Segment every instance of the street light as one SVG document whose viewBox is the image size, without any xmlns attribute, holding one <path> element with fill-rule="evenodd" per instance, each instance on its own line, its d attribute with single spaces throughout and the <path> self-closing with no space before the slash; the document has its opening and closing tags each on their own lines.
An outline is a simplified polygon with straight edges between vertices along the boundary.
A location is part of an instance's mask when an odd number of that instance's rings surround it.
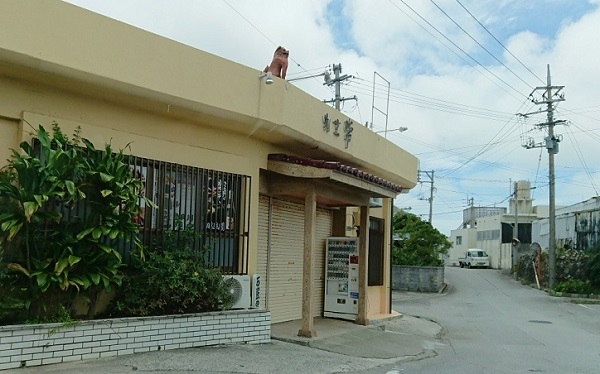
<svg viewBox="0 0 600 374">
<path fill-rule="evenodd" d="M 394 131 L 403 132 L 408 130 L 408 128 L 406 127 L 399 127 L 399 128 L 387 130 L 375 131 L 374 133 L 378 134 L 380 133 L 384 133 L 384 137 L 387 138 L 387 133 L 390 132 Z"/>
</svg>

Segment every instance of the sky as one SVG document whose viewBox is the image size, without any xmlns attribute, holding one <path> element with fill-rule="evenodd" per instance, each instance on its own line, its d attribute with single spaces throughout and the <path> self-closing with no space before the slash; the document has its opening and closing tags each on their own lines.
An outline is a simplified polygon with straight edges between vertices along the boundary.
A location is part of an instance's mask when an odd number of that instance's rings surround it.
<svg viewBox="0 0 600 374">
<path fill-rule="evenodd" d="M 600 194 L 600 163 L 596 162 L 600 143 L 600 32 L 600 0 L 245 0 L 101 0 L 66 0 L 72 4 L 261 71 L 269 63 L 276 47 L 280 45 L 291 51 L 287 79 L 300 78 L 292 83 L 321 101 L 334 98 L 333 88 L 323 85 L 323 76 L 312 77 L 341 64 L 343 73 L 350 76 L 341 86 L 342 97 L 357 99 L 343 101 L 343 112 L 418 157 L 421 184 L 395 199 L 395 205 L 428 220 L 431 201 L 433 226 L 446 235 L 462 226 L 464 209 L 471 204 L 476 207 L 507 207 L 515 180 L 525 180 L 531 182 L 533 205 L 549 205 L 549 157 L 545 145 L 547 113 L 528 114 L 547 109 L 540 88 L 548 84 L 548 65 L 552 86 L 560 86 L 564 101 L 555 101 L 554 119 L 564 121 L 553 127 L 559 141 L 559 151 L 555 156 L 556 206 L 568 206 Z"/>
</svg>

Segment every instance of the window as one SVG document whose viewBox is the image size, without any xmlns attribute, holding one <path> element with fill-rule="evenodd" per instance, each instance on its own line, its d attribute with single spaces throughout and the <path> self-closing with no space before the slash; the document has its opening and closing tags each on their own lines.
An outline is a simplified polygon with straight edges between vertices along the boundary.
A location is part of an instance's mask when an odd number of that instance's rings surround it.
<svg viewBox="0 0 600 374">
<path fill-rule="evenodd" d="M 368 286 L 379 286 L 383 285 L 384 251 L 384 220 L 373 217 L 369 217 L 369 241 L 368 264 Z"/>
<path fill-rule="evenodd" d="M 140 238 L 143 244 L 150 247 L 160 240 L 167 231 L 192 227 L 200 238 L 193 244 L 198 250 L 204 246 L 209 247 L 206 258 L 207 264 L 212 267 L 217 267 L 227 274 L 248 274 L 248 241 L 249 221 L 248 223 L 250 177 L 206 169 L 132 157 L 129 164 L 135 175 L 144 182 L 146 197 L 158 206 L 154 210 L 140 203 L 141 212 L 137 221 L 140 226 Z"/>
<path fill-rule="evenodd" d="M 207 248 L 206 261 L 208 266 L 221 269 L 225 274 L 248 274 L 249 195 L 251 178 L 246 176 L 130 156 L 128 162 L 134 176 L 142 180 L 144 187 L 143 194 L 156 205 L 156 209 L 146 206 L 145 201 L 139 201 L 140 213 L 134 220 L 139 226 L 139 238 L 145 246 L 150 248 L 161 241 L 168 230 L 192 228 L 200 237 L 192 244 L 195 249 Z M 49 208 L 62 210 L 64 219 L 69 220 L 87 209 L 84 202 L 71 207 L 63 206 Z M 117 250 L 122 254 L 124 263 L 129 263 L 133 242 L 124 240 L 117 244 Z M 35 139 L 33 145 L 41 153 L 39 140 Z M 52 221 L 45 224 L 51 225 Z"/>
<path fill-rule="evenodd" d="M 462 236 L 456 236 L 456 245 L 461 245 L 462 243 Z"/>
</svg>

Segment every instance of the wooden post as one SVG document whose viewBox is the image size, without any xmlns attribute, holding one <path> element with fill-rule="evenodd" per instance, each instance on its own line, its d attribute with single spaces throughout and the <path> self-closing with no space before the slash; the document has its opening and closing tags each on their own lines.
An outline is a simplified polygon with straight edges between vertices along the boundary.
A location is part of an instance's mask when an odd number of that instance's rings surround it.
<svg viewBox="0 0 600 374">
<path fill-rule="evenodd" d="M 314 324 L 312 308 L 313 302 L 313 294 L 312 294 L 314 279 L 314 260 L 315 238 L 316 212 L 316 193 L 313 185 L 308 190 L 305 196 L 304 242 L 303 273 L 302 304 L 302 326 L 298 333 L 299 336 L 308 337 L 316 337 L 316 332 L 314 329 Z"/>
<path fill-rule="evenodd" d="M 358 287 L 359 291 L 358 308 L 358 314 L 356 322 L 361 325 L 368 325 L 369 323 L 367 316 L 367 301 L 368 271 L 368 254 L 369 232 L 369 206 L 360 206 L 360 224 L 359 247 L 359 282 Z"/>
</svg>

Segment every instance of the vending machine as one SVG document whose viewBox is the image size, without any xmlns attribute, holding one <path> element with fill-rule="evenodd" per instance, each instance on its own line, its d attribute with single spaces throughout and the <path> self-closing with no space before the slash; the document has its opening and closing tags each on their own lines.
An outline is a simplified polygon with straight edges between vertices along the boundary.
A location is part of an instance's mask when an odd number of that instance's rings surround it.
<svg viewBox="0 0 600 374">
<path fill-rule="evenodd" d="M 324 317 L 330 317 L 351 320 L 356 320 L 358 313 L 358 285 L 359 273 L 358 268 L 359 264 L 358 247 L 358 238 L 346 237 L 327 237 L 326 252 L 325 277 L 324 312 Z"/>
</svg>

